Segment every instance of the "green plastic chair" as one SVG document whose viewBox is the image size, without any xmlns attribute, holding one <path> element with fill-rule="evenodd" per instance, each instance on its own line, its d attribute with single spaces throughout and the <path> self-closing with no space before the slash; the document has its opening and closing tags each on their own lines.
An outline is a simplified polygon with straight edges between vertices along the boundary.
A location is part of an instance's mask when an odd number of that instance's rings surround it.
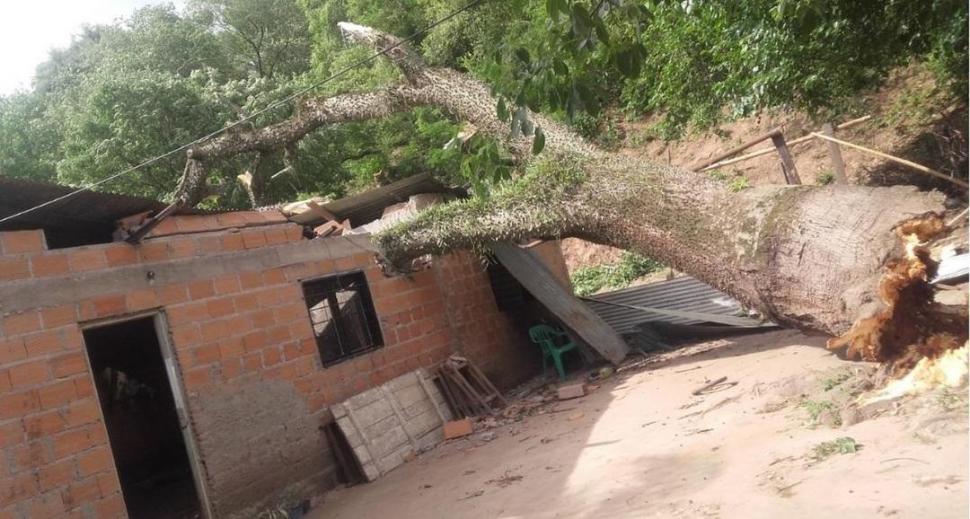
<svg viewBox="0 0 970 519">
<path fill-rule="evenodd" d="M 548 356 L 552 358 L 560 380 L 565 380 L 565 374 L 562 361 L 562 354 L 576 348 L 576 344 L 569 338 L 567 333 L 563 331 L 544 324 L 540 324 L 530 328 L 529 333 L 531 341 L 539 345 L 542 351 L 543 373 L 546 373 L 546 360 Z M 564 337 L 567 341 L 561 345 L 557 345 L 557 338 Z"/>
</svg>

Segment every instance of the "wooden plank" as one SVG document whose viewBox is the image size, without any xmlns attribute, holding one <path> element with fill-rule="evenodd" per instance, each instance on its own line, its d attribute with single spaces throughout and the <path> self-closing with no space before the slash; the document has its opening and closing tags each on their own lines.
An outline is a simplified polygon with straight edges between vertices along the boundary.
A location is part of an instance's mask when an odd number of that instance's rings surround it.
<svg viewBox="0 0 970 519">
<path fill-rule="evenodd" d="M 698 171 L 705 171 L 720 168 L 732 164 L 752 159 L 757 157 L 776 152 L 775 146 L 763 148 L 728 160 L 724 160 L 706 166 Z M 839 130 L 847 128 L 869 120 L 873 116 L 868 115 L 847 121 L 836 126 L 834 130 Z M 817 138 L 811 134 L 803 136 L 787 142 L 789 149 L 797 145 L 813 141 Z"/>
<path fill-rule="evenodd" d="M 822 134 L 813 131 L 812 135 L 834 143 L 846 146 L 901 164 L 908 166 L 916 170 L 951 182 L 964 188 L 970 188 L 970 184 L 919 164 L 875 150 Z"/>
<path fill-rule="evenodd" d="M 525 288 L 569 329 L 611 363 L 618 365 L 630 350 L 625 342 L 610 326 L 565 288 L 539 259 L 530 250 L 522 249 L 511 243 L 496 243 L 491 245 L 491 249 L 499 261 Z"/>
<path fill-rule="evenodd" d="M 793 185 L 797 185 L 801 184 L 791 153 L 781 132 L 778 132 L 770 137 L 781 159 L 784 176 L 787 184 Z"/>
<path fill-rule="evenodd" d="M 828 148 L 829 156 L 833 166 L 834 184 L 848 184 L 845 169 L 844 161 L 838 144 L 830 141 L 826 141 Z M 822 127 L 822 133 L 828 136 L 834 136 L 834 130 L 831 123 L 825 123 Z"/>
<path fill-rule="evenodd" d="M 694 171 L 700 171 L 711 165 L 737 154 L 755 145 L 776 135 L 780 135 L 781 131 L 778 127 L 744 143 L 705 161 L 691 168 Z"/>
<path fill-rule="evenodd" d="M 306 202 L 307 207 L 315 214 L 332 222 L 346 230 L 350 230 L 349 220 L 342 221 L 333 213 L 323 207 L 312 200 Z"/>
</svg>

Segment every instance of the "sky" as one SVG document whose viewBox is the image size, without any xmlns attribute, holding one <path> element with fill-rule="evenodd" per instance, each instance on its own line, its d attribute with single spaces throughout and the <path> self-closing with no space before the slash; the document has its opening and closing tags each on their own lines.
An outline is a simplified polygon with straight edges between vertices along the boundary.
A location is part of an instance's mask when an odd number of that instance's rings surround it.
<svg viewBox="0 0 970 519">
<path fill-rule="evenodd" d="M 185 4 L 182 0 L 3 0 L 3 14 L 0 18 L 0 95 L 10 94 L 18 89 L 28 89 L 36 66 L 45 61 L 51 48 L 64 48 L 70 44 L 72 36 L 79 33 L 84 24 L 106 23 L 127 15 L 136 9 L 148 5 L 170 3 L 177 5 Z"/>
</svg>

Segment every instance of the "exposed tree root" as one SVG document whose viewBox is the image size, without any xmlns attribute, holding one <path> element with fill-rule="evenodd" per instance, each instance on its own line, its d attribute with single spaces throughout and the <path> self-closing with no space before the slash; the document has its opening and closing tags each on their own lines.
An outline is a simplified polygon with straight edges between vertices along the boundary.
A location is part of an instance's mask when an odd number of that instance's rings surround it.
<svg viewBox="0 0 970 519">
<path fill-rule="evenodd" d="M 885 306 L 874 315 L 857 321 L 847 333 L 828 341 L 827 348 L 831 350 L 846 348 L 845 355 L 848 359 L 884 362 L 892 373 L 897 376 L 907 372 L 923 358 L 935 358 L 952 349 L 961 347 L 968 339 L 968 316 L 965 308 L 958 313 L 947 312 L 933 300 L 933 290 L 928 281 L 934 275 L 937 265 L 931 258 L 926 244 L 947 229 L 940 215 L 928 214 L 901 223 L 895 230 L 905 248 L 905 256 L 887 264 L 885 274 L 880 280 L 879 295 Z"/>
</svg>

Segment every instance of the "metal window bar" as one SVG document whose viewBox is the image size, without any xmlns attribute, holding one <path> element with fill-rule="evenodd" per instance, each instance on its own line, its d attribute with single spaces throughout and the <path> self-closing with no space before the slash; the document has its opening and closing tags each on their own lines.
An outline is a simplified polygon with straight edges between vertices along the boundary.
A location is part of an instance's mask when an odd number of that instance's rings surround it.
<svg viewBox="0 0 970 519">
<path fill-rule="evenodd" d="M 358 272 L 324 278 L 304 283 L 303 289 L 312 325 L 323 365 L 328 366 L 382 346 L 382 337 L 371 297 L 363 273 Z"/>
</svg>

